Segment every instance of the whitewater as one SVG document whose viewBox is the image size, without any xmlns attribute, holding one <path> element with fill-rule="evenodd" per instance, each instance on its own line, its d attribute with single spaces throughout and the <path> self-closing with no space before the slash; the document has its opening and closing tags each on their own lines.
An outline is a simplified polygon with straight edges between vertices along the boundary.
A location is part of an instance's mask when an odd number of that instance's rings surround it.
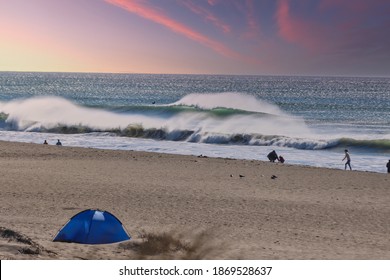
<svg viewBox="0 0 390 280">
<path fill-rule="evenodd" d="M 0 73 L 0 140 L 9 141 L 41 143 L 46 140 L 53 145 L 59 138 L 64 145 L 108 149 L 132 150 L 253 160 L 267 160 L 266 155 L 274 149 L 286 159 L 286 163 L 332 168 L 344 169 L 343 156 L 344 149 L 349 149 L 354 170 L 386 172 L 385 166 L 390 157 L 390 79 L 382 78 L 279 77 L 184 75 L 65 74 L 61 73 L 9 73 Z"/>
</svg>

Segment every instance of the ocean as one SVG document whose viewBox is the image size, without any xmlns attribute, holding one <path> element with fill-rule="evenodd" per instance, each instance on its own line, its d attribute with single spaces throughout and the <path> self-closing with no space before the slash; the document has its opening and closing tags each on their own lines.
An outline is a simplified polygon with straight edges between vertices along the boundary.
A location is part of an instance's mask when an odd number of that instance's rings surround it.
<svg viewBox="0 0 390 280">
<path fill-rule="evenodd" d="M 390 78 L 336 77 L 242 76 L 206 75 L 109 74 L 0 72 L 0 140 L 20 142 L 42 143 L 45 139 L 53 145 L 59 138 L 64 146 L 73 146 L 123 150 L 132 150 L 214 157 L 268 161 L 267 155 L 272 149 L 285 158 L 286 163 L 340 169 L 344 169 L 344 149 L 348 149 L 351 156 L 351 163 L 354 170 L 387 173 L 386 164 L 390 159 Z"/>
</svg>

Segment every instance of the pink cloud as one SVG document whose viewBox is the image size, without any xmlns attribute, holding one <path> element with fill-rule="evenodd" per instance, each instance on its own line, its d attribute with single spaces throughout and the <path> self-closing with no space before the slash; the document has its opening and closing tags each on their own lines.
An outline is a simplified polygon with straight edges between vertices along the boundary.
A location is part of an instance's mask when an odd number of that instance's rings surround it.
<svg viewBox="0 0 390 280">
<path fill-rule="evenodd" d="M 368 57 L 388 57 L 390 46 L 390 40 L 388 35 L 388 31 L 390 26 L 390 19 L 388 16 L 390 12 L 390 2 L 382 0 L 373 0 L 369 1 L 361 0 L 348 1 L 328 0 L 323 0 L 316 5 L 312 6 L 312 10 L 304 10 L 305 6 L 289 0 L 279 0 L 275 16 L 278 28 L 278 33 L 279 37 L 288 42 L 304 48 L 308 50 L 315 55 L 327 55 L 327 59 L 333 58 L 338 60 L 353 61 L 357 58 Z M 293 12 L 292 7 L 299 11 L 299 16 Z"/>
<path fill-rule="evenodd" d="M 324 14 L 329 13 L 333 15 L 333 20 L 329 23 L 333 31 L 335 40 L 334 47 L 340 50 L 347 50 L 352 53 L 369 54 L 375 52 L 376 54 L 381 53 L 388 53 L 390 46 L 388 32 L 390 24 L 390 4 L 388 0 L 372 0 L 368 1 L 364 0 L 345 1 L 327 0 L 322 0 L 317 11 Z"/>
<path fill-rule="evenodd" d="M 139 1 L 135 0 L 131 1 L 127 0 L 104 0 L 108 3 L 112 4 L 121 8 L 131 13 L 137 14 L 139 16 L 152 21 L 165 27 L 174 32 L 182 35 L 205 46 L 210 48 L 216 52 L 227 57 L 234 58 L 241 58 L 240 54 L 230 49 L 221 43 L 212 39 L 173 19 L 164 14 L 163 12 L 152 7 L 146 5 L 144 1 Z"/>
<path fill-rule="evenodd" d="M 220 29 L 225 33 L 229 33 L 232 31 L 231 30 L 230 26 L 225 23 L 212 14 L 211 12 L 206 9 L 195 4 L 191 1 L 182 1 L 182 3 L 194 13 L 199 15 L 203 17 L 205 20 L 210 22 Z"/>
<path fill-rule="evenodd" d="M 278 34 L 280 37 L 288 42 L 303 46 L 308 49 L 314 52 L 324 50 L 327 44 L 324 41 L 324 36 L 327 32 L 326 28 L 323 27 L 315 22 L 296 17 L 291 13 L 290 9 L 289 0 L 279 0 L 275 17 L 277 22 L 278 28 Z"/>
<path fill-rule="evenodd" d="M 208 4 L 211 6 L 214 6 L 220 1 L 216 0 L 208 0 Z"/>
<path fill-rule="evenodd" d="M 246 0 L 245 4 L 246 8 L 246 18 L 248 27 L 248 31 L 243 35 L 248 38 L 259 38 L 260 32 L 260 27 L 258 22 L 256 18 L 255 17 L 255 11 L 254 4 L 253 0 Z"/>
</svg>

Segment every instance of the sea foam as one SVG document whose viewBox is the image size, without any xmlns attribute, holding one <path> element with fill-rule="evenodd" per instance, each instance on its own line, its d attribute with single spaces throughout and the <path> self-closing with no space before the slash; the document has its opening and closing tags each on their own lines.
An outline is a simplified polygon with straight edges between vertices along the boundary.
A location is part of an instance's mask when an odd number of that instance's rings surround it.
<svg viewBox="0 0 390 280">
<path fill-rule="evenodd" d="M 278 106 L 243 93 L 219 93 L 215 94 L 190 94 L 173 103 L 160 106 L 145 105 L 133 107 L 125 103 L 126 110 L 121 112 L 100 108 L 85 107 L 63 98 L 50 96 L 42 97 L 36 97 L 0 103 L 1 121 L 3 130 L 46 132 L 67 134 L 99 132 L 104 132 L 119 136 L 198 143 L 217 144 L 229 144 L 255 146 L 271 146 L 286 147 L 303 150 L 320 150 L 347 147 L 363 150 L 367 149 L 386 152 L 390 151 L 390 141 L 385 137 L 376 136 L 349 138 L 341 134 L 319 134 L 311 130 L 303 119 L 284 112 Z"/>
</svg>

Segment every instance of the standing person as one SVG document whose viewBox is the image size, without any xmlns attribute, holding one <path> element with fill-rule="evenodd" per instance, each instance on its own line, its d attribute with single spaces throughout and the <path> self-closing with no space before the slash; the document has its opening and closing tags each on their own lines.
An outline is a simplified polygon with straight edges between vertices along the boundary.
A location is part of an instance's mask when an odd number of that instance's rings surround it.
<svg viewBox="0 0 390 280">
<path fill-rule="evenodd" d="M 390 173 L 390 160 L 389 160 L 386 166 L 387 168 L 387 172 Z"/>
<path fill-rule="evenodd" d="M 351 164 L 351 159 L 348 151 L 346 148 L 345 152 L 345 156 L 342 161 L 344 161 L 346 158 L 347 160 L 345 164 L 345 170 L 347 169 L 347 165 L 349 166 L 350 170 L 352 170 L 351 166 L 350 162 Z"/>
<path fill-rule="evenodd" d="M 62 146 L 62 144 L 58 138 L 58 140 L 56 144 L 58 146 Z"/>
</svg>

